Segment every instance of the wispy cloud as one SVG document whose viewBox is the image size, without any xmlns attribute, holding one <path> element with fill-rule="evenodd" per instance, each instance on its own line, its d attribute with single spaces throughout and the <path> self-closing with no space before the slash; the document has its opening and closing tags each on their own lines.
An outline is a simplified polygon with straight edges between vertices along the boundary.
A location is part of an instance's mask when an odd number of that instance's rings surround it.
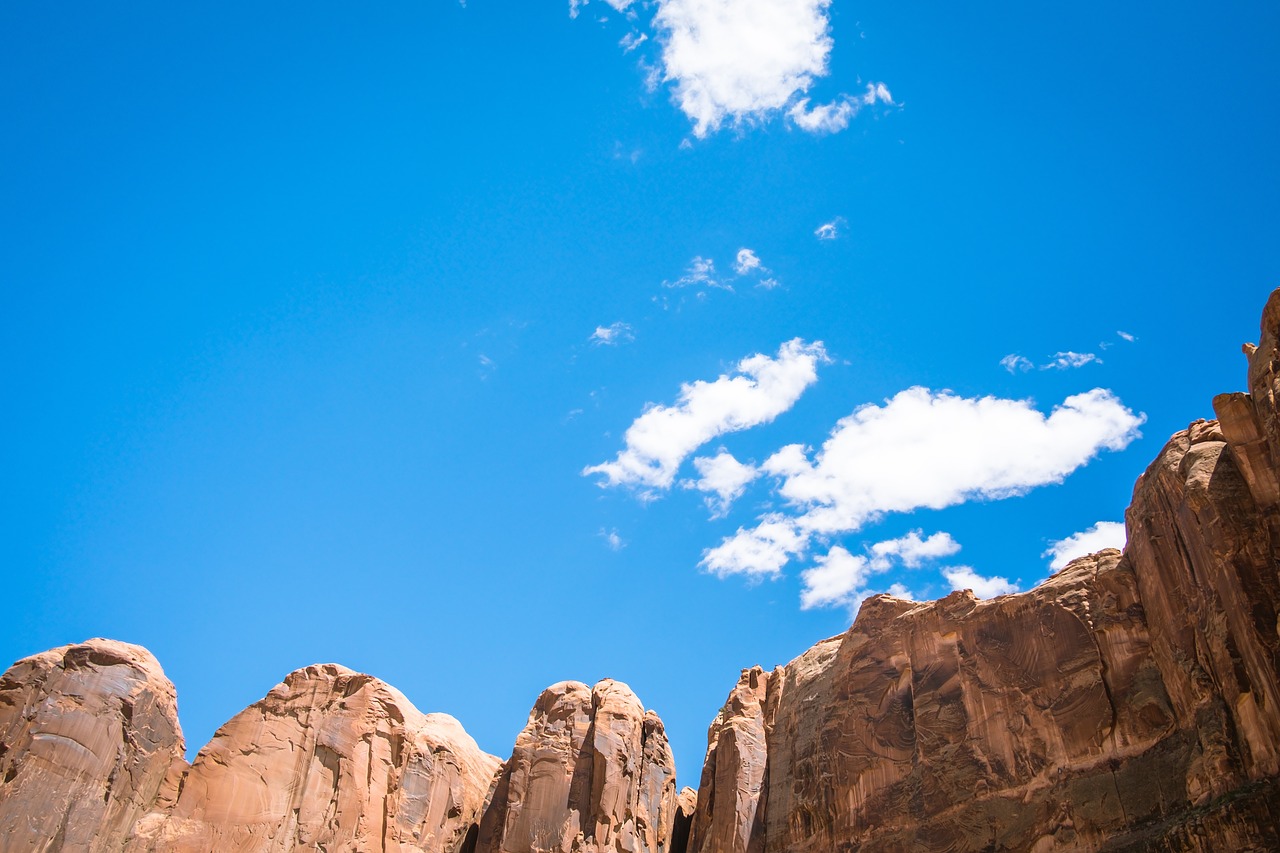
<svg viewBox="0 0 1280 853">
<path fill-rule="evenodd" d="M 793 406 L 803 392 L 817 380 L 817 366 L 827 360 L 822 342 L 807 343 L 798 338 L 781 345 L 775 358 L 757 353 L 737 363 L 735 371 L 710 382 L 701 380 L 682 385 L 675 405 L 649 405 L 624 433 L 625 446 L 613 461 L 585 468 L 583 475 L 603 475 L 602 486 L 628 486 L 649 490 L 670 488 L 683 461 L 700 446 L 720 436 L 770 422 Z"/>
<path fill-rule="evenodd" d="M 1062 370 L 1078 368 L 1091 363 L 1102 364 L 1101 360 L 1095 353 L 1079 353 L 1071 351 L 1056 352 L 1050 361 L 1039 366 L 1041 370 L 1055 369 Z"/>
<path fill-rule="evenodd" d="M 891 94 L 884 84 L 868 84 L 866 93 L 856 98 L 846 96 L 830 103 L 810 106 L 810 98 L 800 98 L 788 109 L 787 114 L 796 127 L 812 133 L 835 133 L 845 129 L 853 118 L 865 106 L 873 105 L 878 102 L 890 105 L 894 104 Z"/>
<path fill-rule="evenodd" d="M 621 550 L 626 547 L 626 543 L 621 537 L 615 528 L 606 530 L 602 528 L 597 534 L 602 538 L 609 549 L 616 552 Z"/>
<path fill-rule="evenodd" d="M 1127 342 L 1134 342 L 1137 340 L 1136 336 L 1124 331 L 1117 331 L 1116 335 L 1122 339 Z"/>
<path fill-rule="evenodd" d="M 881 406 L 867 404 L 840 421 L 812 460 L 808 449 L 798 444 L 781 448 L 759 467 L 778 481 L 777 492 L 788 504 L 788 510 L 767 513 L 751 528 L 743 528 L 703 554 L 702 566 L 717 574 L 774 575 L 793 557 L 803 556 L 813 538 L 847 534 L 888 513 L 941 508 L 977 499 L 988 500 L 1018 496 L 1038 486 L 1057 483 L 1104 450 L 1122 450 L 1136 437 L 1145 417 L 1129 410 L 1109 391 L 1101 388 L 1067 398 L 1047 416 L 1027 401 L 990 397 L 966 398 L 918 387 L 901 392 Z"/>
<path fill-rule="evenodd" d="M 814 233 L 817 238 L 824 241 L 835 240 L 840 234 L 844 225 L 844 220 L 841 216 L 822 224 L 815 229 Z"/>
<path fill-rule="evenodd" d="M 634 333 L 632 328 L 629 324 L 620 321 L 607 326 L 598 326 L 589 338 L 590 343 L 599 346 L 614 346 L 634 340 Z"/>
<path fill-rule="evenodd" d="M 1053 541 L 1042 556 L 1051 558 L 1050 569 L 1055 572 L 1063 568 L 1074 559 L 1108 548 L 1124 549 L 1127 539 L 1125 524 L 1121 522 L 1099 521 L 1091 527 L 1060 540 Z"/>
<path fill-rule="evenodd" d="M 1009 354 L 1002 358 L 999 363 L 1010 373 L 1021 372 L 1026 372 L 1034 369 L 1034 365 L 1029 359 L 1017 354 Z"/>
<path fill-rule="evenodd" d="M 700 256 L 695 256 L 691 261 L 684 275 L 675 281 L 664 281 L 663 286 L 669 288 L 681 288 L 698 287 L 732 289 L 731 287 L 718 279 L 713 259 Z"/>
<path fill-rule="evenodd" d="M 737 275 L 742 276 L 755 271 L 763 270 L 761 262 L 759 258 L 753 250 L 748 248 L 740 248 L 736 255 L 734 268 Z"/>
</svg>

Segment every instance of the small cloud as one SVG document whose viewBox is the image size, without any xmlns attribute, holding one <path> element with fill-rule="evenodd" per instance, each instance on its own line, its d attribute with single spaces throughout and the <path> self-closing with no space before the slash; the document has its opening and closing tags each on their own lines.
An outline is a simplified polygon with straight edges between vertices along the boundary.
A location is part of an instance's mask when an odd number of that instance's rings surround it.
<svg viewBox="0 0 1280 853">
<path fill-rule="evenodd" d="M 742 495 L 749 484 L 761 475 L 754 465 L 742 463 L 722 448 L 715 457 L 698 457 L 693 459 L 693 464 L 701 478 L 697 480 L 686 480 L 681 483 L 684 487 L 710 493 L 704 500 L 714 519 L 724 517 L 735 500 Z"/>
<path fill-rule="evenodd" d="M 754 271 L 763 271 L 764 269 L 759 258 L 754 251 L 748 248 L 741 248 L 737 253 L 734 268 L 737 275 L 742 276 Z"/>
<path fill-rule="evenodd" d="M 1080 353 L 1069 351 L 1055 353 L 1051 361 L 1040 366 L 1041 371 L 1052 369 L 1061 370 L 1078 368 L 1091 363 L 1102 364 L 1101 358 L 1092 353 Z"/>
<path fill-rule="evenodd" d="M 814 232 L 815 236 L 820 240 L 828 241 L 837 239 L 843 228 L 845 221 L 841 216 L 836 218 L 817 227 Z"/>
<path fill-rule="evenodd" d="M 590 342 L 597 346 L 614 346 L 634 340 L 634 333 L 632 328 L 629 324 L 620 321 L 607 326 L 598 326 L 589 338 Z"/>
<path fill-rule="evenodd" d="M 733 289 L 728 285 L 718 281 L 713 259 L 695 256 L 683 276 L 674 282 L 663 282 L 663 287 L 672 288 L 703 287 L 714 288 Z"/>
<path fill-rule="evenodd" d="M 1028 359 L 1018 354 L 1009 354 L 1002 358 L 999 363 L 1010 373 L 1031 371 L 1035 365 Z"/>
<path fill-rule="evenodd" d="M 1125 525 L 1121 522 L 1099 521 L 1091 527 L 1060 540 L 1053 541 L 1042 556 L 1051 558 L 1050 569 L 1055 572 L 1063 568 L 1074 559 L 1094 553 L 1105 548 L 1123 549 L 1127 541 Z"/>
<path fill-rule="evenodd" d="M 977 597 L 985 599 L 1012 593 L 1019 591 L 1017 584 L 1009 582 L 1005 577 L 984 577 L 968 566 L 959 566 L 943 569 L 942 573 L 950 585 L 953 591 L 968 589 L 972 590 Z"/>
<path fill-rule="evenodd" d="M 850 121 L 858 112 L 857 102 L 848 99 L 809 107 L 810 98 L 802 98 L 787 111 L 787 115 L 797 127 L 811 133 L 835 133 L 847 128 Z"/>
<path fill-rule="evenodd" d="M 602 528 L 598 534 L 603 539 L 610 550 L 617 552 L 625 548 L 627 543 L 621 538 L 616 529 L 612 529 L 606 530 Z"/>
<path fill-rule="evenodd" d="M 895 559 L 899 561 L 907 568 L 918 568 L 925 560 L 933 560 L 953 555 L 960 550 L 960 546 L 947 532 L 937 532 L 927 538 L 921 539 L 922 530 L 917 529 L 900 538 L 877 543 L 871 546 L 869 551 L 872 556 L 872 565 L 878 570 L 887 570 Z"/>
<path fill-rule="evenodd" d="M 623 14 L 635 0 L 603 0 L 616 11 Z M 577 17 L 582 7 L 588 4 L 591 0 L 569 0 L 569 15 L 572 19 Z"/>
<path fill-rule="evenodd" d="M 648 39 L 648 34 L 632 32 L 623 36 L 619 43 L 622 46 L 624 53 L 629 53 L 637 48 Z"/>
<path fill-rule="evenodd" d="M 1124 331 L 1117 331 L 1116 335 L 1122 339 L 1127 342 L 1134 342 L 1137 340 L 1136 336 Z"/>
<path fill-rule="evenodd" d="M 919 529 L 899 538 L 876 543 L 866 548 L 866 555 L 854 555 L 841 546 L 832 547 L 826 556 L 815 558 L 815 566 L 802 572 L 801 610 L 807 610 L 815 607 L 846 606 L 856 610 L 863 600 L 876 592 L 869 587 L 871 576 L 887 572 L 896 562 L 908 568 L 918 568 L 925 560 L 934 560 L 957 553 L 961 546 L 947 533 L 941 531 L 923 539 Z M 900 597 L 910 597 L 910 592 L 900 582 L 889 587 L 891 593 Z"/>
<path fill-rule="evenodd" d="M 755 286 L 766 290 L 771 290 L 779 287 L 779 282 L 770 276 L 769 278 L 762 278 Z"/>
</svg>

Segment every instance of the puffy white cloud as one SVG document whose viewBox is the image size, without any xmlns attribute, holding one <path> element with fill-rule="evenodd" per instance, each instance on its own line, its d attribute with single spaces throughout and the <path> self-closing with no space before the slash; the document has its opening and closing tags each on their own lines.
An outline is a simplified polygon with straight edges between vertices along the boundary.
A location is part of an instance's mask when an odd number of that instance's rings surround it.
<svg viewBox="0 0 1280 853">
<path fill-rule="evenodd" d="M 852 554 L 843 547 L 835 546 L 824 556 L 816 557 L 814 566 L 802 572 L 801 578 L 804 585 L 801 595 L 801 608 L 807 610 L 815 607 L 837 605 L 855 605 L 868 595 L 866 585 L 872 573 L 870 561 L 864 556 Z"/>
<path fill-rule="evenodd" d="M 742 248 L 737 252 L 734 269 L 737 275 L 741 276 L 757 270 L 763 271 L 762 263 L 754 251 L 748 248 Z"/>
<path fill-rule="evenodd" d="M 739 462 L 733 455 L 722 449 L 715 457 L 698 457 L 693 460 L 693 464 L 701 478 L 697 480 L 686 480 L 682 483 L 685 487 L 709 493 L 705 501 L 714 518 L 723 517 L 736 499 L 742 495 L 749 484 L 760 476 L 760 472 L 755 466 Z"/>
<path fill-rule="evenodd" d="M 984 577 L 968 566 L 959 566 L 943 569 L 942 573 L 950 585 L 953 591 L 957 590 L 968 589 L 972 590 L 977 597 L 984 599 L 1017 592 L 1019 588 L 1016 584 L 1009 582 L 1005 577 Z"/>
<path fill-rule="evenodd" d="M 1129 410 L 1109 390 L 1099 389 L 1068 397 L 1046 417 L 1028 401 L 990 397 L 968 398 L 917 387 L 901 392 L 881 406 L 868 404 L 840 421 L 812 461 L 803 445 L 790 445 L 774 453 L 760 468 L 779 479 L 778 493 L 789 502 L 792 514 L 772 513 L 753 529 L 741 529 L 704 554 L 702 564 L 721 575 L 775 573 L 792 557 L 802 555 L 813 537 L 849 533 L 886 513 L 942 508 L 973 499 L 998 499 L 1022 494 L 1038 486 L 1059 482 L 1103 450 L 1121 450 L 1137 437 L 1145 417 Z M 759 555 L 762 564 L 750 562 Z"/>
<path fill-rule="evenodd" d="M 711 382 L 700 380 L 682 386 L 675 406 L 651 405 L 629 426 L 624 436 L 625 446 L 614 461 L 584 468 L 583 475 L 603 474 L 602 486 L 625 485 L 649 489 L 670 488 L 680 465 L 695 449 L 719 436 L 769 422 L 792 407 L 802 393 L 817 380 L 817 365 L 828 360 L 822 342 L 807 343 L 798 338 L 783 344 L 774 358 L 759 353 L 739 361 L 734 375 L 723 375 Z"/>
<path fill-rule="evenodd" d="M 704 287 L 732 288 L 718 280 L 713 259 L 695 256 L 683 276 L 673 282 L 664 281 L 663 286 L 669 288 Z"/>
<path fill-rule="evenodd" d="M 1063 568 L 1070 562 L 1079 557 L 1094 553 L 1105 548 L 1123 549 L 1127 540 L 1125 525 L 1121 522 L 1099 521 L 1091 527 L 1060 540 L 1052 542 L 1042 556 L 1051 557 L 1050 569 L 1055 572 Z"/>
<path fill-rule="evenodd" d="M 875 567 L 888 569 L 893 559 L 897 559 L 908 568 L 916 568 L 925 561 L 953 555 L 960 550 L 960 546 L 947 532 L 938 532 L 926 538 L 921 538 L 922 530 L 914 530 L 902 537 L 877 543 L 869 549 Z"/>
<path fill-rule="evenodd" d="M 616 345 L 634 340 L 634 333 L 632 327 L 628 324 L 620 321 L 607 326 L 598 326 L 590 337 L 590 342 L 596 345 Z"/>
<path fill-rule="evenodd" d="M 878 101 L 890 105 L 894 103 L 891 95 L 884 83 L 868 84 L 866 92 L 862 96 L 855 98 L 846 96 L 828 104 L 822 104 L 809 107 L 810 98 L 800 98 L 787 110 L 787 115 L 797 127 L 812 133 L 834 133 L 845 129 L 851 120 L 863 106 L 870 106 Z"/>
<path fill-rule="evenodd" d="M 845 605 L 856 608 L 867 597 L 875 593 L 869 587 L 871 576 L 888 571 L 897 561 L 908 568 L 918 568 L 924 561 L 952 555 L 960 550 L 960 546 L 948 533 L 938 532 L 925 539 L 918 529 L 902 537 L 873 544 L 866 549 L 866 555 L 854 555 L 841 546 L 833 546 L 826 555 L 815 558 L 815 566 L 802 572 L 801 608 L 806 609 L 822 606 Z M 901 597 L 910 597 L 909 593 L 901 583 L 894 583 L 889 591 Z"/>
<path fill-rule="evenodd" d="M 653 22 L 661 42 L 665 81 L 672 82 L 678 106 L 694 123 L 694 135 L 701 138 L 721 127 L 727 120 L 735 125 L 764 120 L 810 89 L 815 79 L 828 74 L 828 57 L 833 45 L 829 30 L 828 8 L 831 0 L 660 0 Z"/>
<path fill-rule="evenodd" d="M 839 235 L 840 229 L 844 223 L 842 218 L 839 217 L 829 222 L 822 224 L 815 229 L 814 234 L 820 240 L 835 240 Z"/>
<path fill-rule="evenodd" d="M 1002 358 L 999 363 L 1010 373 L 1031 371 L 1035 365 L 1028 359 L 1018 354 L 1009 354 Z"/>
<path fill-rule="evenodd" d="M 1102 363 L 1100 358 L 1093 353 L 1078 353 L 1069 351 L 1055 353 L 1051 361 L 1040 366 L 1042 370 L 1053 369 L 1062 370 L 1076 368 L 1092 363 Z"/>
</svg>

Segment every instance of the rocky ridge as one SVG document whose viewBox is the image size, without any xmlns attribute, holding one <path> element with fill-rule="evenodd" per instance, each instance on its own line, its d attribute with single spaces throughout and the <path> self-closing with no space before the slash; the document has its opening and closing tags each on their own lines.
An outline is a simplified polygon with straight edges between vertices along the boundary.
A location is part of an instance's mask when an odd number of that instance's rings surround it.
<svg viewBox="0 0 1280 853">
<path fill-rule="evenodd" d="M 1280 850 L 1280 295 L 1278 290 L 1265 307 L 1259 345 L 1247 345 L 1249 391 L 1215 398 L 1216 421 L 1198 421 L 1173 437 L 1138 481 L 1126 518 L 1128 546 L 1080 558 L 1031 591 L 982 601 L 963 591 L 926 604 L 881 595 L 867 600 L 848 632 L 821 642 L 784 667 L 745 669 L 711 725 L 699 789 L 676 793 L 674 764 L 661 721 L 621 682 L 562 682 L 542 692 L 507 762 L 484 753 L 451 716 L 421 713 L 401 694 L 377 679 L 330 664 L 302 668 L 224 726 L 188 766 L 172 686 L 147 650 L 104 639 L 63 647 L 20 660 L 0 678 L 0 836 L 5 850 L 170 851 L 438 851 L 442 853 L 687 853 L 805 853 L 809 851 Z"/>
</svg>

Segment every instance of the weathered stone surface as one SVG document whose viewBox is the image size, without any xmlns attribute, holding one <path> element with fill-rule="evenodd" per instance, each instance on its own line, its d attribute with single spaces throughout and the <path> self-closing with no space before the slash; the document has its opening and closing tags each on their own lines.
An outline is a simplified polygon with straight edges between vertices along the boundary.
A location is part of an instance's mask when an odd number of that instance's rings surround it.
<svg viewBox="0 0 1280 853">
<path fill-rule="evenodd" d="M 1277 492 L 1280 300 L 1278 291 L 1266 307 L 1261 345 L 1248 348 L 1250 394 L 1221 395 L 1215 402 L 1223 422 L 1199 421 L 1173 437 L 1137 484 L 1127 519 L 1128 545 L 1077 560 L 1034 590 L 984 602 L 963 591 L 923 605 L 880 595 L 867 601 L 847 634 L 822 643 L 774 674 L 747 670 L 712 726 L 690 850 L 702 853 L 935 850 L 1280 850 L 1280 679 L 1280 579 L 1280 510 Z"/>
<path fill-rule="evenodd" d="M 119 851 L 136 819 L 153 807 L 171 768 L 183 766 L 184 744 L 177 716 L 175 692 L 155 658 L 143 648 L 109 640 L 96 639 L 58 648 L 18 661 L 0 679 L 0 834 L 0 847 L 7 851 L 46 850 Z"/>
<path fill-rule="evenodd" d="M 197 757 L 182 781 L 176 801 L 139 820 L 129 850 L 142 851 L 255 853 L 271 851 L 433 851 L 455 853 L 476 825 L 500 760 L 481 751 L 452 716 L 420 713 L 402 694 L 377 679 L 329 663 L 295 671 L 261 700 L 225 724 Z"/>
<path fill-rule="evenodd" d="M 592 688 L 578 682 L 562 682 L 547 689 L 538 699 L 502 773 L 480 827 L 476 853 L 532 853 L 536 851 L 642 853 L 667 853 L 675 815 L 676 796 L 674 763 L 661 721 L 654 712 L 646 712 L 632 690 L 620 682 L 605 679 Z"/>
</svg>

